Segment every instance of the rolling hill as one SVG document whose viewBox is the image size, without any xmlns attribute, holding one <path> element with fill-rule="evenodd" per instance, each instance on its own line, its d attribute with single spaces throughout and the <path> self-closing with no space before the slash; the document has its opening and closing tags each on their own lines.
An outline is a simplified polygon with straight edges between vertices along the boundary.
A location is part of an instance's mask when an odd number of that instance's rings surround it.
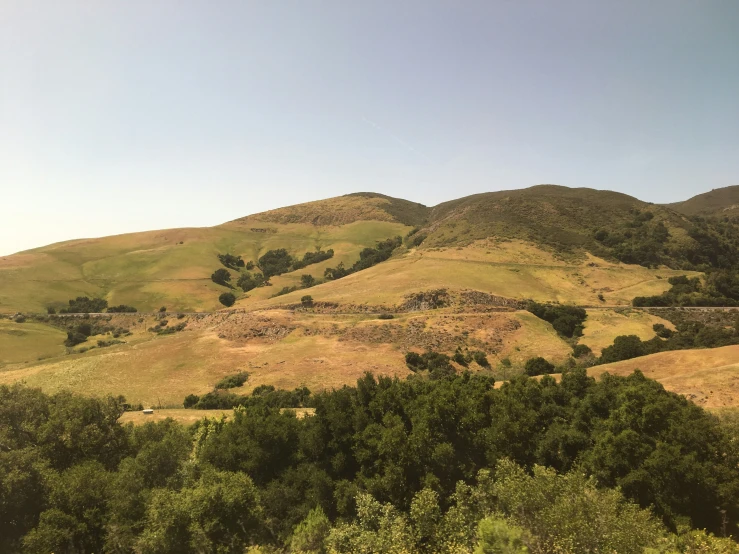
<svg viewBox="0 0 739 554">
<path fill-rule="evenodd" d="M 715 189 L 691 198 L 685 201 L 669 204 L 666 206 L 676 211 L 690 216 L 697 215 L 715 215 L 722 216 L 726 215 L 731 216 L 739 215 L 739 186 L 731 186 L 727 187 Z"/>
<path fill-rule="evenodd" d="M 183 228 L 63 242 L 0 258 L 0 313 L 45 313 L 47 307 L 61 308 L 75 296 L 102 297 L 111 305 L 125 304 L 137 307 L 139 314 L 115 314 L 99 320 L 129 331 L 119 343 L 96 345 L 96 336 L 76 347 L 64 348 L 65 320 L 34 316 L 23 322 L 0 319 L 0 383 L 23 381 L 49 391 L 72 390 L 88 394 L 123 394 L 132 402 L 179 407 L 185 394 L 208 392 L 220 378 L 244 369 L 250 373 L 249 386 L 330 388 L 352 383 L 366 371 L 401 377 L 408 375 L 404 353 L 432 349 L 452 355 L 457 348 L 484 351 L 491 365 L 487 370 L 498 380 L 521 372 L 527 359 L 542 355 L 556 364 L 567 362 L 573 343 L 558 336 L 550 324 L 521 309 L 524 299 L 590 307 L 581 341 L 597 354 L 619 335 L 634 334 L 645 340 L 655 337 L 654 324 L 673 325 L 653 314 L 626 308 L 634 297 L 660 294 L 669 288 L 668 277 L 679 275 L 699 276 L 708 262 L 693 255 L 704 250 L 701 237 L 717 238 L 725 230 L 708 220 L 696 235 L 691 218 L 670 206 L 652 205 L 620 193 L 546 185 L 526 189 L 474 195 L 431 207 L 374 193 L 358 193 L 255 214 L 209 228 Z M 270 285 L 244 292 L 212 282 L 210 275 L 223 266 L 217 256 L 228 253 L 255 262 L 266 253 L 283 248 L 296 260 L 309 252 L 333 250 L 333 257 L 270 278 Z M 390 258 L 336 280 L 323 277 L 327 268 L 350 267 L 379 242 L 401 236 L 402 242 Z M 230 289 L 238 296 L 233 309 L 224 310 L 217 297 Z M 739 364 L 739 352 L 730 348 L 720 362 L 724 365 Z M 162 336 L 156 330 L 178 325 L 185 330 Z M 301 289 L 303 275 L 311 275 L 319 284 Z M 232 282 L 250 270 L 231 267 Z M 658 356 L 679 364 L 679 351 Z M 377 318 L 382 311 L 395 313 L 391 321 Z M 306 309 L 300 301 L 308 292 L 313 300 Z M 163 305 L 167 313 L 154 314 Z M 733 370 L 722 371 L 728 380 Z"/>
</svg>

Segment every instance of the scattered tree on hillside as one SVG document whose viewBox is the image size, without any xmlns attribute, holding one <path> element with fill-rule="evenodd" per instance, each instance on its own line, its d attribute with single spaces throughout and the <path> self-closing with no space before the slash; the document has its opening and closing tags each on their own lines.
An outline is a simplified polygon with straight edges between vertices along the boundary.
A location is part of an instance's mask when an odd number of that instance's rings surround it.
<svg viewBox="0 0 739 554">
<path fill-rule="evenodd" d="M 535 357 L 526 361 L 524 368 L 525 375 L 534 376 L 550 374 L 555 372 L 555 366 L 544 358 L 542 357 Z"/>
<path fill-rule="evenodd" d="M 228 270 L 221 268 L 215 271 L 211 276 L 211 279 L 214 283 L 231 288 L 230 282 L 231 278 L 231 274 Z"/>
<path fill-rule="evenodd" d="M 232 307 L 236 300 L 236 298 L 234 294 L 230 292 L 224 292 L 219 297 L 219 302 L 223 305 L 227 307 Z"/>
<path fill-rule="evenodd" d="M 69 300 L 69 306 L 59 310 L 60 313 L 100 313 L 104 312 L 108 305 L 107 300 L 99 298 L 90 298 L 85 296 L 83 297 L 78 297 L 73 300 Z"/>
<path fill-rule="evenodd" d="M 106 308 L 108 313 L 136 313 L 137 309 L 134 307 L 121 304 L 121 305 Z"/>
<path fill-rule="evenodd" d="M 235 256 L 227 253 L 225 254 L 218 254 L 217 256 L 221 263 L 227 268 L 232 269 L 237 271 L 245 266 L 245 264 L 241 256 Z"/>
<path fill-rule="evenodd" d="M 278 249 L 276 250 L 270 250 L 258 259 L 258 263 L 257 265 L 262 272 L 265 279 L 269 279 L 274 276 L 289 272 L 293 259 L 288 253 L 286 249 Z"/>
</svg>

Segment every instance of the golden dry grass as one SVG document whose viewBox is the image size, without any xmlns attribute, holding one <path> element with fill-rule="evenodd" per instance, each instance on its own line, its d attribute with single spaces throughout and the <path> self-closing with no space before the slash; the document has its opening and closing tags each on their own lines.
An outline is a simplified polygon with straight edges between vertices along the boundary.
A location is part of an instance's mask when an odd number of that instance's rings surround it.
<svg viewBox="0 0 739 554">
<path fill-rule="evenodd" d="M 4 366 L 34 362 L 40 359 L 49 358 L 63 355 L 65 351 L 63 344 L 67 334 L 58 329 L 39 323 L 27 321 L 23 323 L 16 323 L 12 321 L 1 319 L 0 324 L 0 371 Z"/>
<path fill-rule="evenodd" d="M 602 349 L 611 345 L 616 337 L 622 335 L 638 335 L 643 341 L 654 337 L 653 325 L 659 323 L 674 330 L 674 325 L 666 320 L 639 310 L 624 309 L 622 310 L 589 310 L 584 329 L 583 336 L 579 339 L 579 343 L 589 346 L 596 356 L 600 356 Z"/>
<path fill-rule="evenodd" d="M 168 409 L 154 409 L 154 414 L 145 414 L 140 411 L 125 412 L 118 421 L 124 424 L 131 422 L 135 425 L 142 425 L 149 422 L 158 422 L 168 419 L 172 419 L 185 425 L 190 425 L 205 418 L 215 419 L 219 419 L 224 416 L 228 419 L 232 416 L 233 412 L 231 409 L 225 410 L 216 409 L 210 410 L 201 410 L 178 408 L 172 408 Z M 295 413 L 297 418 L 300 419 L 315 413 L 315 408 L 293 408 L 291 409 L 284 409 L 281 411 L 290 411 Z"/>
<path fill-rule="evenodd" d="M 567 263 L 550 253 L 520 240 L 489 244 L 480 242 L 468 247 L 426 250 L 413 250 L 373 267 L 336 281 L 326 283 L 310 289 L 310 293 L 314 300 L 359 304 L 392 305 L 401 303 L 406 294 L 429 289 L 472 289 L 510 298 L 590 305 L 603 305 L 597 296 L 602 293 L 606 305 L 629 305 L 634 296 L 657 294 L 669 289 L 668 276 L 694 273 L 664 269 L 657 270 L 623 264 L 614 264 L 589 256 L 576 263 Z M 267 300 L 262 292 L 237 304 L 242 307 L 262 308 L 298 302 L 305 291 L 300 291 Z"/>
<path fill-rule="evenodd" d="M 711 409 L 739 406 L 739 344 L 720 348 L 687 350 L 664 352 L 629 360 L 594 367 L 589 370 L 589 375 L 598 376 L 605 372 L 617 375 L 628 375 L 638 368 L 646 376 L 661 382 L 666 389 L 683 395 L 704 407 Z"/>
</svg>

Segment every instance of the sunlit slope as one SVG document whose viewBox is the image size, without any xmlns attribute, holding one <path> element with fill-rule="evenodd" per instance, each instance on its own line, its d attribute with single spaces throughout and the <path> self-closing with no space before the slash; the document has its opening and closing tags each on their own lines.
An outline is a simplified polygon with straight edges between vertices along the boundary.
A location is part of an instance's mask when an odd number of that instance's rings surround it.
<svg viewBox="0 0 739 554">
<path fill-rule="evenodd" d="M 588 310 L 588 315 L 584 325 L 583 336 L 579 339 L 579 343 L 589 346 L 596 356 L 600 356 L 602 349 L 612 345 L 616 337 L 626 335 L 635 335 L 645 341 L 657 336 L 652 326 L 656 324 L 661 324 L 670 329 L 674 330 L 674 325 L 669 321 L 643 311 L 628 309 L 620 309 L 616 310 Z"/>
<path fill-rule="evenodd" d="M 309 289 L 314 300 L 336 302 L 344 304 L 363 304 L 393 306 L 401 303 L 406 295 L 414 292 L 440 288 L 477 290 L 513 299 L 528 299 L 587 305 L 629 305 L 634 296 L 658 294 L 670 288 L 667 278 L 674 275 L 693 274 L 684 270 L 648 269 L 641 266 L 611 263 L 591 256 L 565 260 L 532 244 L 520 241 L 479 241 L 466 247 L 412 250 L 364 271 Z M 239 301 L 238 307 L 263 307 L 298 302 L 305 290 L 270 299 L 265 297 L 272 292 L 263 289 L 251 292 L 249 298 Z"/>
<path fill-rule="evenodd" d="M 17 323 L 8 320 L 0 319 L 0 370 L 9 365 L 30 363 L 41 359 L 57 357 L 65 353 L 63 342 L 66 338 L 66 333 L 51 326 L 33 322 Z"/>
<path fill-rule="evenodd" d="M 60 243 L 0 259 L 0 311 L 44 311 L 49 304 L 63 305 L 68 299 L 81 295 L 105 297 L 111 305 L 124 303 L 142 310 L 155 310 L 164 304 L 169 310 L 190 311 L 204 311 L 222 308 L 217 298 L 225 289 L 211 282 L 210 275 L 221 266 L 216 256 L 226 252 L 242 256 L 246 260 L 255 260 L 269 249 L 285 248 L 297 257 L 318 247 L 334 249 L 335 255 L 330 263 L 353 263 L 363 248 L 374 245 L 377 241 L 408 232 L 409 227 L 393 221 L 357 221 L 339 226 L 318 226 L 307 223 L 271 223 L 267 226 L 257 219 L 244 224 L 233 223 L 211 228 L 174 229 Z M 310 267 L 310 271 L 323 273 L 321 268 Z"/>
<path fill-rule="evenodd" d="M 707 408 L 739 407 L 739 345 L 718 348 L 672 351 L 659 353 L 633 359 L 591 368 L 589 374 L 596 376 L 606 372 L 618 375 L 628 375 L 638 368 L 648 377 L 661 382 L 666 389 L 684 395 L 689 399 Z"/>
</svg>

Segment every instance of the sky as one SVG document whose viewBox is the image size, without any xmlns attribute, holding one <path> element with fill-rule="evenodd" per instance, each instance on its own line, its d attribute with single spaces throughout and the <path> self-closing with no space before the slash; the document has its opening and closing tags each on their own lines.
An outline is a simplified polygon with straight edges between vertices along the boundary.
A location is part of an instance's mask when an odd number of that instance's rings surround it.
<svg viewBox="0 0 739 554">
<path fill-rule="evenodd" d="M 204 0 L 0 0 L 0 255 L 68 239 L 174 227 L 210 226 L 267 209 L 359 191 L 378 192 L 430 205 L 478 192 L 521 188 L 544 183 L 620 191 L 652 202 L 672 202 L 739 181 L 739 0 L 538 0 L 335 0 Z"/>
</svg>

